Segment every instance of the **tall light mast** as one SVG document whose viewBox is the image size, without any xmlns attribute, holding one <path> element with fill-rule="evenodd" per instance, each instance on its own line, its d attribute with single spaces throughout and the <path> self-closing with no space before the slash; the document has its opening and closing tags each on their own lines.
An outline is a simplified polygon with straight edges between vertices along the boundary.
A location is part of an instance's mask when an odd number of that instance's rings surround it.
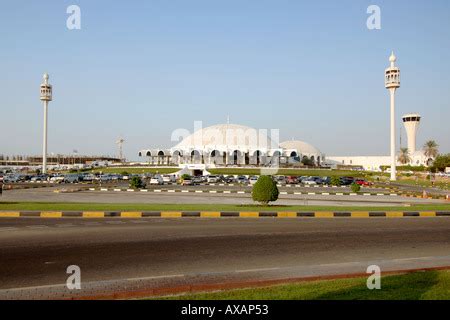
<svg viewBox="0 0 450 320">
<path fill-rule="evenodd" d="M 42 172 L 44 175 L 47 171 L 47 131 L 48 109 L 48 105 L 49 101 L 52 101 L 52 86 L 48 82 L 49 76 L 46 72 L 43 76 L 44 82 L 40 86 L 40 100 L 43 101 L 44 107 L 44 115 L 43 138 L 43 151 Z"/>
<path fill-rule="evenodd" d="M 389 90 L 390 94 L 390 106 L 391 128 L 391 174 L 390 181 L 396 181 L 396 160 L 395 131 L 395 95 L 396 89 L 400 88 L 400 69 L 395 66 L 396 58 L 393 51 L 389 59 L 390 63 L 390 67 L 385 70 L 385 87 Z"/>
</svg>

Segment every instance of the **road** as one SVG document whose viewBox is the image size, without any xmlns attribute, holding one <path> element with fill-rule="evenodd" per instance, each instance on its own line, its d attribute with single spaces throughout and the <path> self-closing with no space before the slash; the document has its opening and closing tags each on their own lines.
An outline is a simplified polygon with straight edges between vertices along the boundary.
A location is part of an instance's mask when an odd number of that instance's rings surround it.
<svg viewBox="0 0 450 320">
<path fill-rule="evenodd" d="M 290 219 L 193 219 L 189 218 L 177 219 L 79 219 L 68 218 L 56 219 L 42 219 L 26 218 L 18 219 L 2 218 L 0 222 L 0 298 L 37 298 L 94 296 L 154 288 L 164 289 L 190 285 L 205 285 L 245 281 L 281 279 L 322 275 L 366 272 L 367 265 L 379 264 L 383 271 L 428 267 L 450 266 L 450 218 L 352 219 L 310 219 L 306 218 Z M 69 265 L 77 265 L 81 268 L 82 290 L 68 291 L 64 286 L 67 278 L 66 269 Z"/>
</svg>

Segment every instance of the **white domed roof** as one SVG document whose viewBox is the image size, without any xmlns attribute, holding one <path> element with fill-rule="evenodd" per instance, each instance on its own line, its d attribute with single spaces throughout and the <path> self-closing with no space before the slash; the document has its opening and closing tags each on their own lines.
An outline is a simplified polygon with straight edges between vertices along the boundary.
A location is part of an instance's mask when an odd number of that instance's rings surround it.
<svg viewBox="0 0 450 320">
<path fill-rule="evenodd" d="M 198 150 L 206 149 L 210 150 L 214 149 L 235 148 L 256 150 L 259 149 L 271 149 L 271 141 L 266 135 L 260 142 L 259 135 L 259 130 L 246 126 L 234 124 L 218 124 L 198 130 L 184 139 L 171 150 L 200 149 Z"/>
<path fill-rule="evenodd" d="M 291 141 L 286 141 L 281 143 L 280 146 L 281 148 L 289 150 L 296 150 L 299 154 L 306 155 L 320 155 L 321 153 L 318 149 L 311 145 L 305 142 L 297 140 L 293 140 Z"/>
</svg>

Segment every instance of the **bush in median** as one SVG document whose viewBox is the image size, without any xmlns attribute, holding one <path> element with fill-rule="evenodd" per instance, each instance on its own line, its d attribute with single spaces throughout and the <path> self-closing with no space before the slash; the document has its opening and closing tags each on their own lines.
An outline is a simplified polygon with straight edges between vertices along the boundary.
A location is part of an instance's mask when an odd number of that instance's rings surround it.
<svg viewBox="0 0 450 320">
<path fill-rule="evenodd" d="M 340 178 L 337 176 L 333 176 L 331 179 L 331 185 L 334 186 L 340 186 L 341 184 Z"/>
<path fill-rule="evenodd" d="M 266 205 L 270 202 L 276 201 L 278 199 L 279 191 L 276 184 L 273 180 L 271 176 L 260 176 L 259 178 L 253 187 L 252 193 L 252 197 L 254 201 L 260 202 L 262 204 Z"/>
<path fill-rule="evenodd" d="M 352 183 L 351 186 L 351 188 L 352 192 L 356 193 L 360 191 L 361 187 L 360 185 L 356 183 Z"/>
<path fill-rule="evenodd" d="M 144 187 L 144 185 L 141 178 L 136 176 L 134 176 L 130 181 L 130 188 L 139 189 Z"/>
</svg>

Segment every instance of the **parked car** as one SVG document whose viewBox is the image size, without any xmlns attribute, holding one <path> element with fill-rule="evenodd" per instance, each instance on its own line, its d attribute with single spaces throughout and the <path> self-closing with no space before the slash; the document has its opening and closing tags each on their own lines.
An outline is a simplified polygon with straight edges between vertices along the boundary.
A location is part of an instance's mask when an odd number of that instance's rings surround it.
<svg viewBox="0 0 450 320">
<path fill-rule="evenodd" d="M 95 180 L 95 175 L 94 175 L 90 173 L 86 173 L 82 175 L 81 178 L 82 181 L 90 182 L 94 180 Z"/>
<path fill-rule="evenodd" d="M 252 176 L 249 178 L 249 182 L 252 186 L 253 185 L 258 181 L 258 177 L 256 176 Z"/>
<path fill-rule="evenodd" d="M 162 176 L 158 175 L 156 175 L 151 178 L 149 183 L 151 184 L 149 185 L 162 185 L 164 184 L 164 180 L 163 180 Z"/>
<path fill-rule="evenodd" d="M 168 184 L 169 183 L 175 183 L 176 181 L 176 177 L 173 175 L 163 175 L 162 178 L 163 178 L 163 182 Z"/>
<path fill-rule="evenodd" d="M 80 182 L 80 176 L 77 174 L 69 174 L 65 176 L 63 181 L 66 183 L 76 183 Z"/>
<path fill-rule="evenodd" d="M 213 175 L 209 175 L 207 178 L 207 182 L 210 183 L 218 183 L 220 180 L 221 179 L 217 176 Z"/>
<path fill-rule="evenodd" d="M 185 186 L 183 185 L 194 185 L 193 179 L 190 177 L 186 177 L 182 179 L 181 185 Z"/>
<path fill-rule="evenodd" d="M 364 179 L 357 179 L 356 178 L 355 183 L 361 186 L 369 186 L 372 184 Z"/>
<path fill-rule="evenodd" d="M 340 179 L 341 185 L 347 186 L 353 184 L 355 180 L 353 177 L 341 177 Z"/>
<path fill-rule="evenodd" d="M 47 181 L 47 178 L 49 178 L 45 175 L 38 175 L 33 177 L 32 176 L 31 181 L 35 182 L 40 181 Z"/>
<path fill-rule="evenodd" d="M 286 180 L 286 183 L 289 184 L 297 184 L 298 182 L 298 178 L 294 176 L 288 176 Z"/>
<path fill-rule="evenodd" d="M 302 183 L 306 185 L 317 185 L 317 184 L 316 180 L 312 177 L 310 177 L 308 178 L 303 180 Z"/>
<path fill-rule="evenodd" d="M 247 184 L 249 182 L 247 177 L 245 176 L 238 176 L 237 181 L 238 183 L 243 184 Z"/>
<path fill-rule="evenodd" d="M 203 180 L 204 180 L 202 176 L 194 176 L 192 179 L 193 184 L 199 184 L 203 182 Z"/>
<path fill-rule="evenodd" d="M 223 181 L 226 183 L 232 183 L 236 182 L 236 180 L 234 176 L 230 175 L 226 177 L 224 177 Z"/>
<path fill-rule="evenodd" d="M 20 182 L 20 176 L 18 175 L 8 175 L 3 177 L 3 182 L 6 183 L 15 183 Z"/>
<path fill-rule="evenodd" d="M 102 182 L 107 182 L 112 180 L 110 175 L 104 174 L 105 175 L 100 175 L 98 178 L 99 181 Z"/>
<path fill-rule="evenodd" d="M 53 183 L 60 183 L 64 182 L 64 178 L 66 178 L 62 175 L 52 175 L 54 176 L 50 177 L 49 181 Z"/>
</svg>

